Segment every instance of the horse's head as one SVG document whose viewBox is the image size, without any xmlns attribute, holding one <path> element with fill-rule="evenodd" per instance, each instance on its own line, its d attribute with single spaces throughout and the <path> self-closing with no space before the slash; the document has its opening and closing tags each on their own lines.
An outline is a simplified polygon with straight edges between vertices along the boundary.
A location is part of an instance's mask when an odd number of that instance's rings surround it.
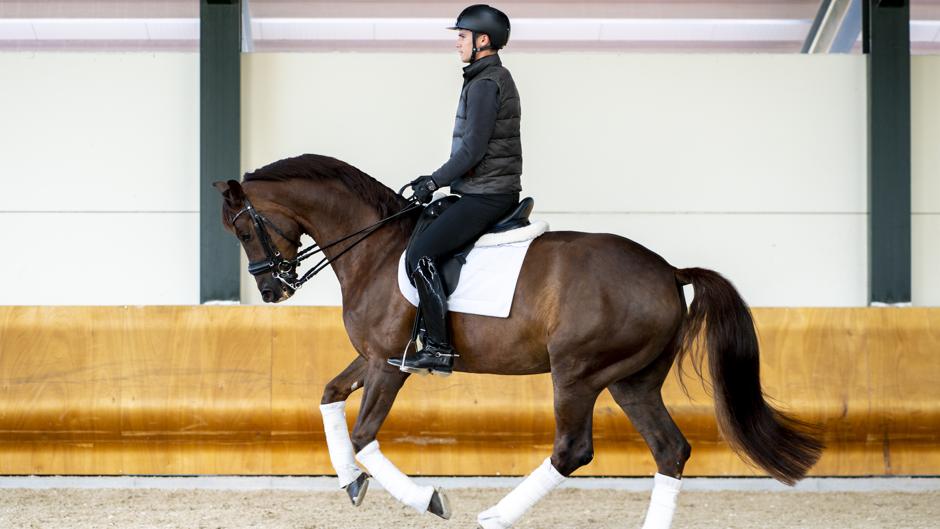
<svg viewBox="0 0 940 529">
<path fill-rule="evenodd" d="M 244 188 L 237 180 L 212 183 L 223 195 L 222 221 L 225 228 L 237 237 L 249 260 L 249 270 L 255 278 L 262 299 L 268 303 L 277 303 L 290 298 L 295 291 L 290 284 L 297 279 L 295 261 L 302 229 L 288 209 L 275 203 L 263 193 L 259 193 L 249 200 Z"/>
</svg>

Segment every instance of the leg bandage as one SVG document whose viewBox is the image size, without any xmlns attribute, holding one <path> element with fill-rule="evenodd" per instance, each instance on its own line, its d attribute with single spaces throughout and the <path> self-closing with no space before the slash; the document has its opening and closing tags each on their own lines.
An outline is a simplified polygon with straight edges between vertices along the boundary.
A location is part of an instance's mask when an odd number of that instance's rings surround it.
<svg viewBox="0 0 940 529">
<path fill-rule="evenodd" d="M 409 477 L 403 473 L 380 452 L 378 441 L 372 441 L 355 456 L 379 483 L 394 497 L 402 503 L 411 507 L 420 513 L 426 512 L 434 491 L 433 486 L 420 486 Z"/>
<path fill-rule="evenodd" d="M 486 529 L 507 529 L 522 517 L 524 513 L 551 491 L 564 481 L 565 477 L 556 470 L 548 457 L 543 463 L 495 506 L 479 514 L 477 519 L 480 526 Z"/>
<path fill-rule="evenodd" d="M 355 480 L 362 472 L 356 464 L 353 446 L 351 442 L 345 415 L 345 401 L 319 405 L 320 406 L 331 463 L 337 474 L 340 488 L 344 487 Z"/>
<path fill-rule="evenodd" d="M 654 477 L 654 486 L 652 491 L 650 503 L 644 524 L 641 529 L 669 529 L 676 506 L 676 500 L 681 488 L 681 480 L 660 474 L 656 473 Z"/>
</svg>

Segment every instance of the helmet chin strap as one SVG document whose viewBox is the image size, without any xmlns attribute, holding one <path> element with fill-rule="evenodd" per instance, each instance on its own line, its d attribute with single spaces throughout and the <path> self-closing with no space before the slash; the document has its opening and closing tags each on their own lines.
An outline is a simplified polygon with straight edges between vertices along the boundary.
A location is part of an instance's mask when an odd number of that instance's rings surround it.
<svg viewBox="0 0 940 529">
<path fill-rule="evenodd" d="M 472 39 L 472 45 L 473 43 L 472 51 L 469 62 L 472 64 L 476 59 L 476 55 L 478 51 L 483 51 L 492 49 L 491 45 L 484 46 L 479 48 L 477 47 L 476 42 L 478 34 L 476 31 L 471 31 Z"/>
</svg>

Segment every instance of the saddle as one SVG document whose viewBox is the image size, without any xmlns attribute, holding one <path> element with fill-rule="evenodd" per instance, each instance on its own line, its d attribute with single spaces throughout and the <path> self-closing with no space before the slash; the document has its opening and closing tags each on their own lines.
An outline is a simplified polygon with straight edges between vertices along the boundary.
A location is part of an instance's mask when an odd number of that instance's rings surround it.
<svg viewBox="0 0 940 529">
<path fill-rule="evenodd" d="M 406 262 L 412 262 L 412 248 L 414 240 L 438 217 L 460 198 L 455 195 L 449 195 L 434 201 L 425 207 L 409 240 L 406 252 Z M 472 241 L 441 263 L 437 264 L 447 295 L 452 294 L 458 284 L 461 270 L 466 261 L 467 256 L 476 242 Z M 509 213 L 495 223 L 486 233 L 500 233 L 530 225 L 529 216 L 534 206 L 534 198 L 526 197 Z M 414 282 L 409 272 L 409 280 L 414 286 Z"/>
</svg>

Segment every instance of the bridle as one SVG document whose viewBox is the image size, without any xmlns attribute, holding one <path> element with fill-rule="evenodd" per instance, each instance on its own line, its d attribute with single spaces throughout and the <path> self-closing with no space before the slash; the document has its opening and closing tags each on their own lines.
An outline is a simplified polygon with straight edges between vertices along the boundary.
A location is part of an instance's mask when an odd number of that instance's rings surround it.
<svg viewBox="0 0 940 529">
<path fill-rule="evenodd" d="M 369 226 L 323 246 L 316 243 L 299 251 L 293 259 L 286 259 L 272 241 L 266 226 L 297 248 L 301 248 L 301 243 L 289 237 L 272 222 L 254 208 L 249 199 L 245 195 L 244 200 L 245 207 L 233 216 L 230 222 L 234 226 L 236 220 L 243 214 L 247 213 L 252 221 L 254 231 L 260 242 L 265 254 L 264 260 L 249 262 L 248 270 L 251 275 L 256 276 L 270 273 L 283 284 L 295 291 L 314 276 L 388 222 L 422 207 L 413 197 L 408 200 L 408 205 L 400 211 Z M 298 278 L 297 269 L 301 262 L 325 250 L 359 235 L 362 235 L 330 260 L 326 255 L 310 269 Z"/>
</svg>

